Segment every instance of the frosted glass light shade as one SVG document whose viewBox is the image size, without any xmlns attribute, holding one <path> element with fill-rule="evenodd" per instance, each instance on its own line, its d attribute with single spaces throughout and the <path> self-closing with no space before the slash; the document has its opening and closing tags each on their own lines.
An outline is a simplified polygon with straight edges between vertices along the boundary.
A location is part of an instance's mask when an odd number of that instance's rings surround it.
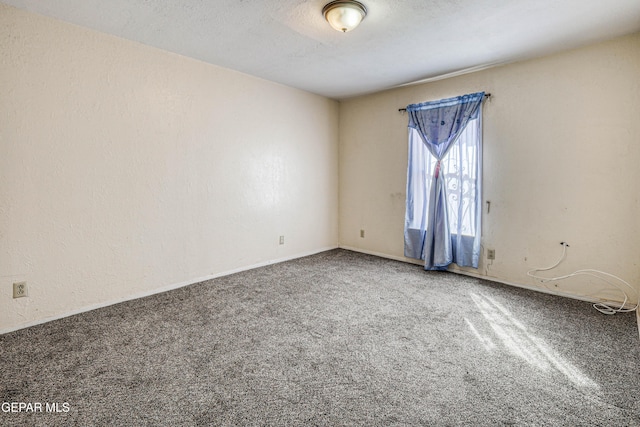
<svg viewBox="0 0 640 427">
<path fill-rule="evenodd" d="M 328 3 L 323 9 L 323 14 L 325 18 L 334 29 L 343 32 L 347 32 L 357 27 L 364 18 L 367 12 L 365 6 L 359 2 L 348 0 L 338 0 Z"/>
</svg>

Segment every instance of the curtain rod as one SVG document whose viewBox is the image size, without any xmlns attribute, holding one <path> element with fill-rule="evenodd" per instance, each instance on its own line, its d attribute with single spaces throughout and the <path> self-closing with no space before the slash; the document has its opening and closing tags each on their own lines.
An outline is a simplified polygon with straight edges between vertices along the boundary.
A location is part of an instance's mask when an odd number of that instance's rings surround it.
<svg viewBox="0 0 640 427">
<path fill-rule="evenodd" d="M 400 112 L 405 112 L 406 110 L 406 108 L 401 108 L 397 110 Z M 486 93 L 485 92 L 484 97 L 491 97 L 491 93 Z"/>
</svg>

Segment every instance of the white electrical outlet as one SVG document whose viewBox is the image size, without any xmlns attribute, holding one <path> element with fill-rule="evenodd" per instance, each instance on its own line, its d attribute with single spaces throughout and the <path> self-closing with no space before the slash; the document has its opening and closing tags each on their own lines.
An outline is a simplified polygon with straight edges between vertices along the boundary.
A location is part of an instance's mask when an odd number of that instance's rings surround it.
<svg viewBox="0 0 640 427">
<path fill-rule="evenodd" d="M 27 283 L 28 282 L 24 281 L 23 282 L 19 282 L 13 283 L 13 298 L 28 297 L 28 292 Z"/>
<path fill-rule="evenodd" d="M 284 236 L 280 236 L 279 239 L 279 243 L 280 245 L 284 245 Z"/>
<path fill-rule="evenodd" d="M 490 260 L 495 260 L 495 249 L 487 249 L 487 259 Z"/>
</svg>

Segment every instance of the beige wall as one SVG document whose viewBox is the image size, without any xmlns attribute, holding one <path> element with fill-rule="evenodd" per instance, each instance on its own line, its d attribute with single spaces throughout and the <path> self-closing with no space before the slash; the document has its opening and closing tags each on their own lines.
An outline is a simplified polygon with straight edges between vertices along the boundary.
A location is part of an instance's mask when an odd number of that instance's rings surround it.
<svg viewBox="0 0 640 427">
<path fill-rule="evenodd" d="M 0 333 L 56 317 L 177 286 L 227 272 L 336 247 L 338 238 L 338 103 L 325 98 L 11 8 L 0 4 L 0 249 Z M 27 280 L 30 297 L 12 299 L 12 282 Z M 279 246 L 279 235 L 285 235 L 285 245 Z"/>
<path fill-rule="evenodd" d="M 525 275 L 529 268 L 552 265 L 561 254 L 560 241 L 570 242 L 568 258 L 556 272 L 566 273 L 585 268 L 600 269 L 620 276 L 636 286 L 640 280 L 640 61 L 640 33 L 630 36 L 540 59 L 504 66 L 436 82 L 407 87 L 343 101 L 340 110 L 340 246 L 403 260 L 403 235 L 407 150 L 407 116 L 397 109 L 413 103 L 439 99 L 483 90 L 493 95 L 483 108 L 484 130 L 484 200 L 491 200 L 491 212 L 483 217 L 483 247 L 496 249 L 496 260 L 490 265 L 483 259 L 479 269 L 472 273 L 519 285 L 541 286 Z M 554 291 L 582 297 L 621 299 L 620 293 L 605 290 L 609 285 L 583 277 L 562 281 Z M 361 229 L 365 229 L 365 239 L 358 236 Z"/>
</svg>

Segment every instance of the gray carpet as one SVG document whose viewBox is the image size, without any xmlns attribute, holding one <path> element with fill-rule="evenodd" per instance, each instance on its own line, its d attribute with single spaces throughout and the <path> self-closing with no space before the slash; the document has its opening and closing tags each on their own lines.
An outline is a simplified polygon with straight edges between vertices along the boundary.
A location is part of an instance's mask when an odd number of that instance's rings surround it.
<svg viewBox="0 0 640 427">
<path fill-rule="evenodd" d="M 42 412 L 16 413 L 0 411 L 0 425 L 194 426 L 201 425 L 439 426 L 446 425 L 640 425 L 640 341 L 634 314 L 601 315 L 588 304 L 448 273 L 423 271 L 421 267 L 336 249 L 313 256 L 224 277 L 134 301 L 127 302 L 0 336 L 1 402 L 42 402 Z M 47 412 L 45 403 L 59 403 L 58 412 Z"/>
</svg>

